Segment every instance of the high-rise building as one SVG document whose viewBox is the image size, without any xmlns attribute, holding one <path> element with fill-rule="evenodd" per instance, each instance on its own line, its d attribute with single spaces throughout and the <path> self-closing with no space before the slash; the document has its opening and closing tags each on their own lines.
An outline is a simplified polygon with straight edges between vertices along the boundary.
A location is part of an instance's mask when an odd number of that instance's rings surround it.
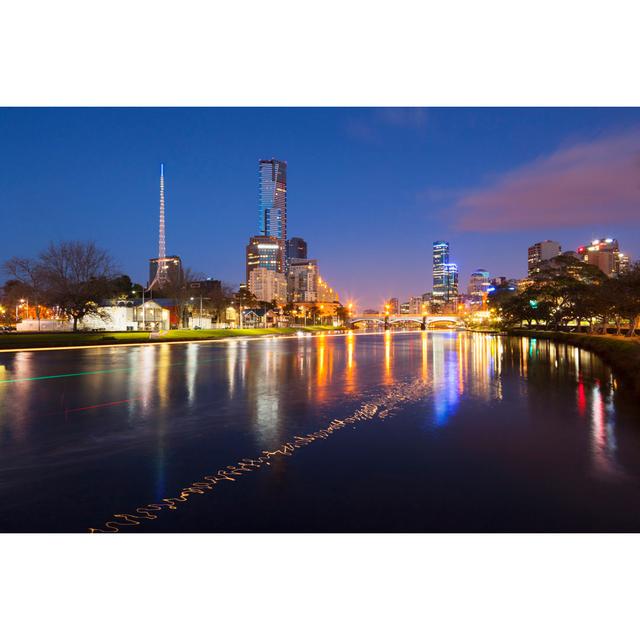
<svg viewBox="0 0 640 640">
<path fill-rule="evenodd" d="M 159 290 L 165 289 L 169 286 L 181 283 L 184 276 L 180 256 L 166 256 L 165 212 L 165 196 L 164 173 L 164 165 L 160 164 L 160 171 L 159 223 L 159 234 L 158 257 L 149 260 L 149 274 L 148 289 Z"/>
<path fill-rule="evenodd" d="M 458 268 L 456 264 L 450 262 L 449 251 L 449 243 L 444 241 L 437 241 L 433 243 L 433 301 L 437 304 L 453 303 L 457 300 L 458 294 Z"/>
<path fill-rule="evenodd" d="M 284 274 L 264 267 L 257 267 L 252 269 L 249 275 L 248 286 L 250 292 L 255 295 L 258 301 L 282 303 L 286 302 L 287 298 L 287 281 Z"/>
<path fill-rule="evenodd" d="M 286 269 L 288 272 L 289 265 L 292 259 L 307 259 L 307 244 L 305 240 L 299 237 L 292 237 L 286 241 Z"/>
<path fill-rule="evenodd" d="M 593 240 L 590 245 L 578 247 L 577 253 L 583 261 L 596 266 L 609 277 L 617 276 L 623 273 L 628 267 L 629 261 L 629 257 L 619 251 L 619 245 L 617 239 L 607 238 Z"/>
<path fill-rule="evenodd" d="M 444 300 L 448 303 L 456 303 L 458 296 L 458 268 L 456 263 L 448 263 L 444 265 L 444 278 L 446 295 Z"/>
<path fill-rule="evenodd" d="M 483 269 L 477 269 L 471 274 L 467 291 L 472 303 L 481 303 L 484 295 L 487 293 L 487 289 L 491 286 L 490 283 L 489 272 Z"/>
<path fill-rule="evenodd" d="M 561 254 L 561 246 L 558 242 L 549 240 L 536 243 L 528 248 L 528 275 L 532 276 L 539 272 L 541 263 L 552 259 Z"/>
<path fill-rule="evenodd" d="M 317 260 L 313 259 L 297 259 L 293 258 L 289 268 L 287 279 L 288 285 L 288 299 L 293 302 L 315 302 L 318 298 L 318 283 L 319 273 Z"/>
<path fill-rule="evenodd" d="M 449 243 L 442 241 L 435 241 L 433 244 L 433 295 L 434 301 L 444 300 L 447 293 L 445 283 L 445 264 L 449 263 Z"/>
<path fill-rule="evenodd" d="M 246 279 L 248 284 L 251 271 L 259 266 L 279 273 L 283 272 L 282 267 L 283 263 L 282 256 L 282 244 L 278 239 L 271 236 L 252 236 L 246 248 Z"/>
<path fill-rule="evenodd" d="M 269 236 L 278 240 L 282 245 L 281 265 L 280 272 L 285 272 L 285 262 L 287 234 L 287 165 L 285 161 L 273 159 L 259 161 L 259 184 L 258 193 L 259 207 L 258 230 L 260 236 Z"/>
</svg>

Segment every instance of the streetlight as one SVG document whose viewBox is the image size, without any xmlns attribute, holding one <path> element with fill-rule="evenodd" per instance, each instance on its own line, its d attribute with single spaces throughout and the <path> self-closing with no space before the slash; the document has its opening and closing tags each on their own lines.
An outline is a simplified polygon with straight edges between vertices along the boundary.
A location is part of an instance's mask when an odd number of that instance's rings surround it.
<svg viewBox="0 0 640 640">
<path fill-rule="evenodd" d="M 201 329 L 202 328 L 202 324 L 203 304 L 202 306 L 203 297 L 200 293 L 199 300 L 200 298 L 199 309 L 199 321 L 198 325 Z M 190 300 L 193 301 L 195 297 L 190 297 Z M 209 300 L 211 298 L 203 298 Z"/>
</svg>

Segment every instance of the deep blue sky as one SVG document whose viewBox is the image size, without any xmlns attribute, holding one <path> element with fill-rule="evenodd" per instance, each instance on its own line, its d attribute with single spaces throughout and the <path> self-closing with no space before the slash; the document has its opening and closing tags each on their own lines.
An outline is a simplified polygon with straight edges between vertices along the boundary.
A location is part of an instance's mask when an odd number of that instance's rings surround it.
<svg viewBox="0 0 640 640">
<path fill-rule="evenodd" d="M 310 256 L 319 259 L 321 272 L 344 298 L 352 296 L 362 305 L 371 306 L 392 295 L 404 299 L 431 289 L 431 242 L 439 238 L 451 241 L 451 259 L 459 264 L 463 289 L 472 270 L 481 266 L 495 275 L 522 277 L 526 271 L 526 250 L 530 243 L 551 237 L 570 250 L 598 235 L 619 237 L 622 249 L 640 258 L 640 177 L 640 109 L 429 109 L 425 110 L 328 108 L 84 109 L 0 109 L 0 261 L 14 255 L 34 255 L 51 240 L 92 239 L 112 252 L 121 269 L 138 281 L 146 279 L 148 258 L 157 254 L 159 162 L 165 162 L 167 217 L 167 252 L 180 254 L 185 265 L 210 276 L 237 284 L 244 279 L 244 247 L 257 225 L 257 159 L 277 157 L 288 161 L 288 233 L 308 240 Z"/>
</svg>

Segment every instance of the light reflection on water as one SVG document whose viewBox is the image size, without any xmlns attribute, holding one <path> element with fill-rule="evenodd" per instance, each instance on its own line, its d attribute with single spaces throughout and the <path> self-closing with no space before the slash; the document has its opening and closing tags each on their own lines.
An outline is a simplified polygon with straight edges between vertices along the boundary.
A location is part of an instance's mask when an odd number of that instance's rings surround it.
<svg viewBox="0 0 640 640">
<path fill-rule="evenodd" d="M 448 428 L 470 406 L 490 420 L 490 411 L 504 402 L 512 403 L 515 409 L 527 411 L 531 399 L 563 393 L 562 401 L 586 427 L 592 472 L 600 478 L 622 478 L 627 472 L 618 459 L 617 442 L 616 389 L 610 370 L 594 355 L 576 348 L 539 340 L 443 331 L 404 333 L 385 332 L 374 336 L 351 332 L 339 336 L 200 344 L 145 346 L 132 348 L 61 352 L 4 354 L 0 360 L 0 498 L 15 485 L 32 482 L 37 474 L 51 491 L 70 489 L 66 485 L 75 470 L 89 488 L 92 474 L 110 473 L 124 502 L 145 503 L 145 496 L 157 501 L 175 489 L 174 484 L 193 480 L 191 469 L 229 464 L 243 455 L 275 449 L 288 439 L 351 413 L 376 394 L 420 380 L 423 397 L 420 403 L 425 430 Z M 149 477 L 142 475 L 134 488 L 126 477 L 131 469 L 119 460 L 135 454 L 139 460 L 151 460 Z M 68 373 L 77 377 L 47 379 Z M 413 391 L 410 402 L 415 404 L 418 398 Z M 576 447 L 582 446 L 577 431 Z M 102 500 L 94 496 L 97 509 Z"/>
</svg>

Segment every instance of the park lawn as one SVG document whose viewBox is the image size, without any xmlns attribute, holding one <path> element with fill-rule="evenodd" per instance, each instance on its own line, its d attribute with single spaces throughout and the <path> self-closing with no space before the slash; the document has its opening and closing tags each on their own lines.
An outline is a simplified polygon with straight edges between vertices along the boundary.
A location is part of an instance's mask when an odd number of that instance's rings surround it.
<svg viewBox="0 0 640 640">
<path fill-rule="evenodd" d="M 149 332 L 97 332 L 93 333 L 85 332 L 80 333 L 64 332 L 42 332 L 40 333 L 16 333 L 0 334 L 0 349 L 35 348 L 75 346 L 127 343 L 143 343 L 149 340 Z"/>
<path fill-rule="evenodd" d="M 297 333 L 298 329 L 286 327 L 280 328 L 224 329 L 200 330 L 171 330 L 164 333 L 160 336 L 159 340 L 196 340 L 217 339 L 229 337 L 272 335 L 289 335 Z"/>
<path fill-rule="evenodd" d="M 20 333 L 0 334 L 0 349 L 30 349 L 75 346 L 88 346 L 153 343 L 175 341 L 200 340 L 212 340 L 233 337 L 254 337 L 268 335 L 292 335 L 300 331 L 326 331 L 334 327 L 310 326 L 306 328 L 299 327 L 235 329 L 193 330 L 171 330 L 151 337 L 149 332 L 62 332 Z"/>
</svg>

